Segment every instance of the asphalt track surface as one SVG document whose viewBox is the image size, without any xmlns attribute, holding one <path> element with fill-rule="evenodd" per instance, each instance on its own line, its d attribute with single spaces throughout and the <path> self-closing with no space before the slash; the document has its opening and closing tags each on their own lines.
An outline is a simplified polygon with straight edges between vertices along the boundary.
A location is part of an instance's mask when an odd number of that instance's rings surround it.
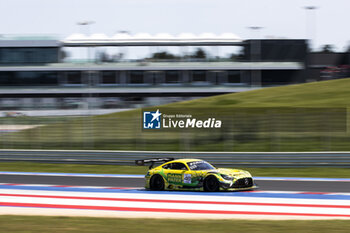
<svg viewBox="0 0 350 233">
<path fill-rule="evenodd" d="M 21 175 L 0 175 L 0 183 L 32 184 L 42 184 L 76 186 L 99 186 L 122 187 L 144 187 L 144 179 L 142 178 L 96 177 L 76 177 L 54 176 Z M 350 192 L 350 182 L 334 181 L 315 181 L 271 180 L 260 180 L 256 182 L 260 190 L 279 191 L 294 191 L 317 192 Z"/>
</svg>

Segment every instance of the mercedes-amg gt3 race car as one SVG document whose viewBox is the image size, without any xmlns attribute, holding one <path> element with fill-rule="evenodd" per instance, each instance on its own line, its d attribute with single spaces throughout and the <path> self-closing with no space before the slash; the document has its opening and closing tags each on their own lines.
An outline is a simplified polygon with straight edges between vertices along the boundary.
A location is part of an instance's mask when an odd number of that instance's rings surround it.
<svg viewBox="0 0 350 233">
<path fill-rule="evenodd" d="M 221 168 L 216 168 L 208 162 L 198 159 L 179 159 L 175 160 L 172 158 L 157 158 L 153 159 L 136 160 L 135 163 L 141 166 L 147 163 L 151 163 L 149 170 L 145 176 L 146 182 L 145 188 L 147 189 L 160 191 L 161 190 L 191 190 L 212 192 L 219 191 L 230 191 L 249 190 L 257 188 L 250 173 L 244 170 Z M 155 162 L 164 162 L 159 166 L 152 168 Z"/>
</svg>

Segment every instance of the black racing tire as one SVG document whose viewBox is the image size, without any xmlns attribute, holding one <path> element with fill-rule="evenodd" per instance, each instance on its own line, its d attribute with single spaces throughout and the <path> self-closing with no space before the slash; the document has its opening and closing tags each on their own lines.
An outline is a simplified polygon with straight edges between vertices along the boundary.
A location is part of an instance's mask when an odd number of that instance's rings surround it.
<svg viewBox="0 0 350 233">
<path fill-rule="evenodd" d="M 211 175 L 207 177 L 206 177 L 203 184 L 204 190 L 204 191 L 209 192 L 216 192 L 220 190 L 220 186 L 219 182 L 215 176 Z"/>
<path fill-rule="evenodd" d="M 161 175 L 155 174 L 157 175 L 153 175 L 150 180 L 150 189 L 154 191 L 160 191 L 164 190 L 165 184 L 164 185 L 164 180 Z"/>
</svg>

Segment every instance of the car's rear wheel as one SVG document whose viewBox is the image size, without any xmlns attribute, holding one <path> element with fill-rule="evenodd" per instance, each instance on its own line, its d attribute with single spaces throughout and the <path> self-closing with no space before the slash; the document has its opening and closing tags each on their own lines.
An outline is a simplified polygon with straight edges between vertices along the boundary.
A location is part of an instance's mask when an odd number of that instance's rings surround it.
<svg viewBox="0 0 350 233">
<path fill-rule="evenodd" d="M 150 189 L 155 191 L 159 191 L 164 190 L 164 182 L 163 178 L 159 175 L 155 175 L 151 177 L 150 184 Z"/>
<path fill-rule="evenodd" d="M 205 178 L 203 186 L 204 187 L 204 191 L 209 192 L 214 192 L 219 191 L 219 187 L 220 188 L 219 182 L 215 176 L 212 175 Z"/>
</svg>

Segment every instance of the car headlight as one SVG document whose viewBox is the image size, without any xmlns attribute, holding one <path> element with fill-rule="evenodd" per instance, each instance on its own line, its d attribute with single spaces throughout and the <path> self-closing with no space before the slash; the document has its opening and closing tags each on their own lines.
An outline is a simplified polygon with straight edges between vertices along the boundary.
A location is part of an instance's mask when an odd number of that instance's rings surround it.
<svg viewBox="0 0 350 233">
<path fill-rule="evenodd" d="M 221 174 L 221 177 L 226 180 L 233 180 L 233 177 L 223 174 Z"/>
</svg>

